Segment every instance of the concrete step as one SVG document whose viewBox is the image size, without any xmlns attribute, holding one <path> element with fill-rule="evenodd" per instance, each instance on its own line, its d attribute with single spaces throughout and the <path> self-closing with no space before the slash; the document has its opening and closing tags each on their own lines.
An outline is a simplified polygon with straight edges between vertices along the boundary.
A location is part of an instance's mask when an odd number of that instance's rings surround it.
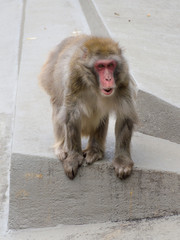
<svg viewBox="0 0 180 240">
<path fill-rule="evenodd" d="M 81 166 L 78 175 L 72 182 L 65 176 L 61 164 L 55 157 L 51 148 L 53 144 L 53 134 L 51 120 L 51 111 L 48 97 L 41 90 L 37 84 L 37 75 L 50 49 L 65 37 L 77 32 L 89 33 L 90 31 L 78 1 L 52 1 L 50 5 L 48 0 L 38 1 L 26 1 L 24 12 L 25 17 L 22 43 L 22 50 L 16 109 L 15 126 L 14 130 L 11 162 L 10 195 L 9 228 L 14 229 L 48 227 L 60 224 L 79 224 L 138 219 L 180 214 L 180 194 L 179 190 L 180 178 L 180 149 L 178 144 L 166 140 L 137 133 L 133 136 L 132 155 L 135 162 L 135 168 L 131 177 L 125 181 L 120 181 L 115 175 L 111 165 L 114 149 L 113 119 L 111 119 L 108 135 L 107 148 L 105 159 L 90 166 Z"/>
<path fill-rule="evenodd" d="M 111 165 L 114 142 L 110 135 L 108 137 L 107 151 L 105 160 L 97 162 L 91 166 L 82 166 L 79 171 L 77 177 L 71 182 L 65 175 L 61 163 L 53 157 L 34 155 L 29 155 L 25 152 L 13 153 L 11 167 L 11 181 L 10 204 L 9 227 L 15 229 L 23 228 L 55 226 L 58 224 L 82 224 L 112 221 L 131 220 L 145 218 L 150 218 L 162 216 L 166 216 L 180 213 L 180 207 L 179 203 L 180 197 L 179 185 L 180 177 L 180 164 L 179 160 L 180 154 L 180 150 L 177 144 L 138 133 L 133 137 L 133 150 L 132 155 L 135 162 L 135 168 L 131 177 L 124 181 L 119 180 L 115 175 Z"/>
</svg>

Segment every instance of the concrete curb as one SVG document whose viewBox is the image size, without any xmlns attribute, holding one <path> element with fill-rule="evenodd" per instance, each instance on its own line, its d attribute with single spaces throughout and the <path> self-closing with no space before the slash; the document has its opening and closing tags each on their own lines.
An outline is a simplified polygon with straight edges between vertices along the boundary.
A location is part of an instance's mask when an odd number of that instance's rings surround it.
<svg viewBox="0 0 180 240">
<path fill-rule="evenodd" d="M 139 124 L 137 127 L 137 131 L 146 134 L 171 141 L 180 144 L 180 108 L 178 108 L 160 99 L 153 95 L 143 91 L 139 90 L 138 94 L 137 103 L 137 107 L 139 119 Z"/>
<path fill-rule="evenodd" d="M 28 155 L 13 154 L 11 173 L 11 193 L 10 206 L 9 225 L 10 229 L 34 228 L 54 226 L 58 224 L 81 224 L 105 222 L 115 222 L 123 220 L 132 220 L 146 218 L 150 218 L 180 214 L 180 207 L 178 199 L 180 199 L 179 187 L 180 175 L 175 173 L 162 172 L 147 170 L 135 169 L 131 177 L 125 181 L 120 181 L 115 175 L 111 164 L 106 161 L 96 163 L 91 166 L 84 166 L 79 169 L 78 176 L 72 181 L 65 176 L 61 163 L 55 159 L 26 156 Z"/>
<path fill-rule="evenodd" d="M 45 157 L 20 153 L 12 153 L 11 176 L 11 192 L 9 222 L 9 227 L 13 229 L 26 228 L 34 227 L 32 228 L 55 226 L 60 223 L 65 224 L 79 224 L 138 219 L 172 215 L 180 213 L 180 207 L 179 202 L 180 198 L 179 187 L 180 178 L 179 171 L 180 167 L 178 159 L 180 155 L 180 151 L 177 144 L 140 134 L 134 134 L 132 146 L 132 156 L 135 162 L 135 168 L 131 177 L 124 181 L 119 180 L 115 175 L 111 164 L 112 154 L 114 148 L 113 131 L 109 129 L 107 148 L 105 160 L 96 163 L 91 166 L 84 166 L 80 168 L 77 177 L 72 181 L 65 176 L 61 162 L 54 157 Z M 114 126 L 111 122 L 110 127 Z"/>
</svg>

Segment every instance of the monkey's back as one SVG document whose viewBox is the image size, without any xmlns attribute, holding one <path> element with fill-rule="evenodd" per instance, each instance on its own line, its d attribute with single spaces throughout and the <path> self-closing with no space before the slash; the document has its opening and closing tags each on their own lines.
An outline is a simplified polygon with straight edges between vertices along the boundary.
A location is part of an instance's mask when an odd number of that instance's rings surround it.
<svg viewBox="0 0 180 240">
<path fill-rule="evenodd" d="M 84 35 L 80 35 L 82 36 L 73 37 L 69 37 L 65 39 L 58 45 L 55 48 L 49 55 L 47 60 L 43 66 L 41 72 L 39 76 L 39 82 L 40 84 L 44 89 L 53 99 L 57 97 L 57 98 L 64 94 L 63 92 L 64 92 L 65 85 L 67 85 L 67 81 L 69 80 L 70 72 L 70 68 L 69 64 L 70 60 L 76 51 L 83 43 L 90 36 Z"/>
</svg>

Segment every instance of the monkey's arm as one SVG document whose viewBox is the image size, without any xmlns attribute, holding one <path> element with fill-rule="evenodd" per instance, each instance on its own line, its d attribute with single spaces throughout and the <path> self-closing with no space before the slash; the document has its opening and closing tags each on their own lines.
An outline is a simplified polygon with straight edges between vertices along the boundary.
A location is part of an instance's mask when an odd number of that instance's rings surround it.
<svg viewBox="0 0 180 240">
<path fill-rule="evenodd" d="M 81 135 L 80 131 L 81 123 L 79 115 L 76 111 L 77 110 L 67 110 L 65 121 L 65 146 L 69 153 L 70 152 L 77 152 L 80 154 L 82 154 L 81 145 Z"/>
<path fill-rule="evenodd" d="M 67 176 L 71 179 L 73 179 L 76 175 L 79 166 L 82 165 L 84 159 L 82 154 L 81 143 L 81 132 L 80 127 L 81 129 L 81 123 L 80 118 L 76 110 L 67 110 L 65 122 L 65 148 L 67 153 L 67 157 L 63 162 L 64 169 Z"/>
<path fill-rule="evenodd" d="M 130 153 L 130 143 L 132 135 L 133 127 L 133 121 L 130 119 L 125 119 L 123 120 L 118 117 L 117 118 L 115 126 L 116 143 L 115 146 L 115 157 L 113 163 L 113 165 L 115 169 L 115 171 L 118 177 L 122 179 L 125 178 L 130 175 L 132 170 L 133 164 Z"/>
<path fill-rule="evenodd" d="M 82 164 L 84 159 L 82 154 L 81 145 L 80 131 L 81 123 L 79 115 L 77 109 L 74 107 L 73 109 L 67 108 L 63 111 L 61 112 L 57 111 L 57 109 L 53 111 L 53 122 L 55 134 L 56 142 L 54 148 L 55 146 L 55 152 L 58 158 L 62 161 L 65 172 L 67 176 L 71 179 L 73 179 L 78 171 L 78 167 Z"/>
</svg>

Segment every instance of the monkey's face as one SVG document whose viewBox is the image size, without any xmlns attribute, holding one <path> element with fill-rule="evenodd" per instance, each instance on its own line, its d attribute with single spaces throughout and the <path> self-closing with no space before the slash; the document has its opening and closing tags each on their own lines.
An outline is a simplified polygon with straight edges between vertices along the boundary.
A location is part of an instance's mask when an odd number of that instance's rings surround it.
<svg viewBox="0 0 180 240">
<path fill-rule="evenodd" d="M 99 59 L 101 60 L 97 60 L 94 65 L 94 69 L 96 73 L 98 76 L 100 89 L 101 95 L 105 96 L 109 96 L 113 95 L 116 86 L 114 77 L 114 73 L 117 65 L 116 61 L 112 59 Z"/>
</svg>

